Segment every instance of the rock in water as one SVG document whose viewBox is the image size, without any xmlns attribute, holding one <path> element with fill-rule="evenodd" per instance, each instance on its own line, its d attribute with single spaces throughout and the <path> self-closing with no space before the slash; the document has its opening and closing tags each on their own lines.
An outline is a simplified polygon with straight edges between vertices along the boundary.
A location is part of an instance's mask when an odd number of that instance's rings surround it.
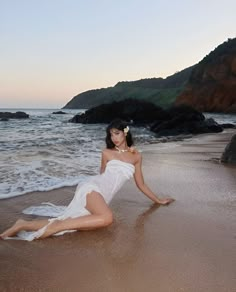
<svg viewBox="0 0 236 292">
<path fill-rule="evenodd" d="M 152 125 L 150 129 L 157 134 L 158 137 L 165 136 L 173 136 L 183 134 L 198 134 L 202 133 L 221 132 L 223 131 L 223 128 L 216 122 L 211 118 L 209 119 L 205 119 L 204 115 L 200 112 L 186 105 L 179 105 L 181 106 L 172 107 L 167 111 L 168 115 L 168 119 L 164 120 L 158 120 L 154 123 Z"/>
<path fill-rule="evenodd" d="M 144 125 L 155 121 L 156 118 L 166 118 L 166 112 L 161 108 L 157 106 L 152 103 L 146 101 L 133 99 L 129 98 L 131 99 L 126 99 L 121 101 L 115 102 L 108 104 L 103 104 L 90 109 L 84 113 L 75 116 L 68 122 L 89 124 L 98 123 L 108 123 L 116 118 L 120 118 L 128 122 L 132 121 L 136 125 Z"/>
<path fill-rule="evenodd" d="M 226 163 L 232 164 L 236 164 L 236 133 L 231 139 L 231 140 L 226 147 L 221 157 L 221 162 Z"/>
<path fill-rule="evenodd" d="M 0 112 L 0 116 L 1 120 L 4 120 L 5 121 L 9 119 L 24 119 L 29 118 L 29 115 L 24 112 L 19 111 L 15 113 L 7 112 Z"/>
<path fill-rule="evenodd" d="M 55 111 L 57 112 L 52 112 L 52 114 L 66 114 L 66 112 L 60 111 Z"/>
</svg>

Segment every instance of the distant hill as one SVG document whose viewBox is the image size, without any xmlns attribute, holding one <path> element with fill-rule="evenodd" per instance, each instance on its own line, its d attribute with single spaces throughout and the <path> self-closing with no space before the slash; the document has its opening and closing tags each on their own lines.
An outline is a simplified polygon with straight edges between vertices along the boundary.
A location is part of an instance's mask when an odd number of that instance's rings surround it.
<svg viewBox="0 0 236 292">
<path fill-rule="evenodd" d="M 216 49 L 211 52 L 196 65 L 192 71 L 188 82 L 184 91 L 177 97 L 176 102 L 177 105 L 182 104 L 187 104 L 201 111 L 209 112 L 213 112 L 236 113 L 236 38 L 230 39 L 217 47 Z"/>
<path fill-rule="evenodd" d="M 125 81 L 119 82 L 113 87 L 104 88 L 91 90 L 81 93 L 72 98 L 63 108 L 70 109 L 88 109 L 99 105 L 105 103 L 110 103 L 114 101 L 118 101 L 123 100 L 129 98 L 133 98 L 141 100 L 145 100 L 153 103 L 157 105 L 165 108 L 171 105 L 176 100 L 176 96 L 180 94 L 183 90 L 188 80 L 192 70 L 194 66 L 191 66 L 164 79 L 162 78 L 157 78 L 143 79 L 135 81 Z"/>
<path fill-rule="evenodd" d="M 163 108 L 167 108 L 173 105 L 186 104 L 191 106 L 201 111 L 210 112 L 215 112 L 236 113 L 236 39 L 234 38 L 223 43 L 205 57 L 197 64 L 174 74 L 166 78 L 155 78 L 143 79 L 135 81 L 125 81 L 119 82 L 113 87 L 91 90 L 79 94 L 72 98 L 64 107 L 68 109 L 88 109 L 100 105 L 131 98 L 148 101 Z"/>
</svg>

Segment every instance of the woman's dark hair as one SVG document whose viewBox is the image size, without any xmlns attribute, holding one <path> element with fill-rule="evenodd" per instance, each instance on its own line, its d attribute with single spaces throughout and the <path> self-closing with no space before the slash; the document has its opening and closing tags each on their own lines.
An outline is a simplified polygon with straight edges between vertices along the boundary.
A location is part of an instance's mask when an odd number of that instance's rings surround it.
<svg viewBox="0 0 236 292">
<path fill-rule="evenodd" d="M 115 146 L 111 139 L 111 135 L 110 130 L 113 129 L 117 129 L 121 131 L 125 131 L 123 130 L 127 127 L 127 123 L 126 122 L 122 120 L 117 118 L 118 119 L 115 119 L 107 126 L 106 131 L 106 140 L 105 138 L 107 148 L 110 149 L 114 148 Z M 130 147 L 134 144 L 133 141 L 132 135 L 129 130 L 126 136 L 126 140 L 128 147 Z"/>
</svg>

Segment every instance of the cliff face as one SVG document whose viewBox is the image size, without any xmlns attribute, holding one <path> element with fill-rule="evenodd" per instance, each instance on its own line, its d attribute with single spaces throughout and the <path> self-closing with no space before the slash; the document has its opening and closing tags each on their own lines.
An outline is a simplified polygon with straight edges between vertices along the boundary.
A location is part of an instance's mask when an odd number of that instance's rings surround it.
<svg viewBox="0 0 236 292">
<path fill-rule="evenodd" d="M 236 113 L 236 39 L 230 39 L 219 46 L 196 65 L 191 74 L 185 89 L 177 98 L 175 104 L 185 104 L 190 105 L 201 111 L 210 112 L 215 112 Z"/>
</svg>

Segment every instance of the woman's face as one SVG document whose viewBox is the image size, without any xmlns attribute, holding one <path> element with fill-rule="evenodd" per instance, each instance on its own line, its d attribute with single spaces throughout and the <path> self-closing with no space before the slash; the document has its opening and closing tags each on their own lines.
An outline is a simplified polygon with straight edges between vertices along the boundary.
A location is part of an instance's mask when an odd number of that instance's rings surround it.
<svg viewBox="0 0 236 292">
<path fill-rule="evenodd" d="M 126 139 L 125 136 L 124 132 L 115 128 L 113 128 L 110 130 L 111 138 L 112 142 L 117 146 L 119 147 L 125 140 Z"/>
</svg>

